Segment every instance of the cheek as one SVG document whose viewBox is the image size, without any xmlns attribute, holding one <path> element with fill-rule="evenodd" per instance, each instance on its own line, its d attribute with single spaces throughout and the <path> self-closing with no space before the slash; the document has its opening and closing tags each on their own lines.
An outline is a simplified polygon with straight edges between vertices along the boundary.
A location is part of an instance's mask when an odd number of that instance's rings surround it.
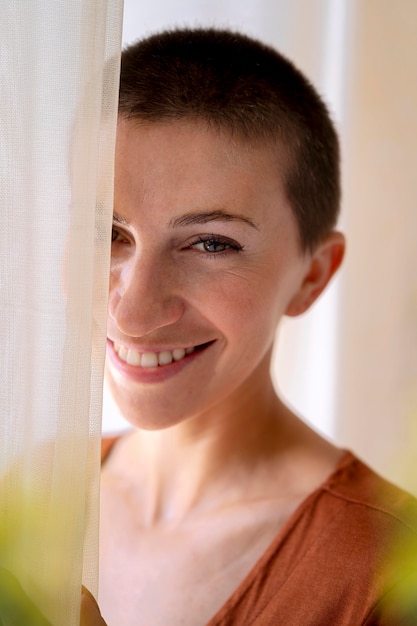
<svg viewBox="0 0 417 626">
<path fill-rule="evenodd" d="M 277 325 L 285 310 L 289 299 L 288 289 L 278 277 L 280 273 L 278 269 L 264 268 L 254 270 L 250 270 L 220 273 L 206 280 L 199 290 L 200 298 L 195 298 L 196 305 L 199 309 L 222 333 L 229 340 L 235 339 L 242 343 L 242 348 L 262 339 L 269 344 L 274 338 Z"/>
<path fill-rule="evenodd" d="M 129 283 L 129 278 L 132 274 L 132 268 L 133 264 L 131 260 L 127 260 L 123 262 L 119 261 L 115 262 L 112 258 L 111 262 L 108 289 L 108 311 L 110 314 L 115 311 L 126 289 L 126 287 Z"/>
</svg>

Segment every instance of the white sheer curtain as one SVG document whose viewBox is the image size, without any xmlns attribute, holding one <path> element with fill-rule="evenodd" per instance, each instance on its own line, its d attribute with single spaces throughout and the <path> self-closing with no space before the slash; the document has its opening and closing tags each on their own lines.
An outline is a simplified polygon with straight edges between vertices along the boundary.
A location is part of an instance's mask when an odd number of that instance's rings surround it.
<svg viewBox="0 0 417 626">
<path fill-rule="evenodd" d="M 96 572 L 97 505 L 103 360 L 104 356 L 109 247 L 112 200 L 114 139 L 121 40 L 122 0 L 39 0 L 32 2 L 1 0 L 0 13 L 0 345 L 1 442 L 0 455 L 0 566 L 10 569 L 53 625 L 78 625 L 81 580 L 94 591 L 97 585 Z"/>
</svg>

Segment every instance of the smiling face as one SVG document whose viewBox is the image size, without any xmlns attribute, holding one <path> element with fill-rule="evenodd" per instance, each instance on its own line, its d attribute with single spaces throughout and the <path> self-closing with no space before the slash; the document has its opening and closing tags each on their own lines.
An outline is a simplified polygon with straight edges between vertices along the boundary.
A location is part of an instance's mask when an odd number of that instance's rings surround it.
<svg viewBox="0 0 417 626">
<path fill-rule="evenodd" d="M 109 307 L 107 377 L 113 395 L 124 417 L 136 426 L 155 429 L 173 425 L 192 417 L 237 409 L 244 398 L 270 388 L 269 358 L 277 324 L 284 313 L 292 312 L 311 265 L 311 258 L 301 253 L 295 219 L 285 197 L 278 159 L 271 148 L 251 146 L 190 122 L 144 125 L 124 120 L 119 123 L 116 151 L 115 200 Z"/>
</svg>

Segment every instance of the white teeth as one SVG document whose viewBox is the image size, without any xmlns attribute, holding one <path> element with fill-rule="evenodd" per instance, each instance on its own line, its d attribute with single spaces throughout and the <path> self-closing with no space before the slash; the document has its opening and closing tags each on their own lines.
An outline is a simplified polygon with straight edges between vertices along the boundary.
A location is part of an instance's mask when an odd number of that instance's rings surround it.
<svg viewBox="0 0 417 626">
<path fill-rule="evenodd" d="M 171 351 L 168 350 L 159 352 L 139 352 L 133 349 L 128 349 L 120 344 L 114 343 L 114 348 L 120 359 L 131 365 L 146 368 L 168 365 L 175 361 L 181 361 L 185 356 L 190 354 L 194 351 L 194 347 L 182 348 L 177 348 Z"/>
<path fill-rule="evenodd" d="M 173 357 L 171 352 L 169 351 L 164 351 L 159 353 L 158 357 L 158 361 L 159 365 L 166 365 L 172 363 Z"/>
<path fill-rule="evenodd" d="M 172 351 L 173 359 L 176 361 L 178 361 L 185 357 L 185 349 L 179 348 L 180 349 L 175 349 Z"/>
<path fill-rule="evenodd" d="M 128 350 L 123 346 L 119 346 L 118 348 L 118 352 L 119 356 L 121 359 L 126 361 L 128 354 Z"/>
<path fill-rule="evenodd" d="M 152 352 L 146 352 L 141 355 L 141 366 L 144 368 L 156 367 L 158 364 L 158 357 L 156 353 Z"/>
<path fill-rule="evenodd" d="M 129 349 L 127 352 L 127 357 L 124 359 L 122 355 L 121 357 L 121 353 L 119 350 L 119 356 L 124 360 L 130 365 L 139 366 L 141 365 L 141 355 L 137 351 Z"/>
</svg>

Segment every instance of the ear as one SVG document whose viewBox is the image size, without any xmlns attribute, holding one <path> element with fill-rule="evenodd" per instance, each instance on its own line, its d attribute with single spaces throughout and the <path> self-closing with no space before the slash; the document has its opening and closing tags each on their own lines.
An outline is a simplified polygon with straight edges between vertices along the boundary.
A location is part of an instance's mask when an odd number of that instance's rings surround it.
<svg viewBox="0 0 417 626">
<path fill-rule="evenodd" d="M 340 266 L 344 257 L 345 245 L 345 239 L 343 233 L 332 231 L 317 247 L 312 254 L 309 260 L 301 285 L 289 304 L 285 312 L 289 316 L 296 316 L 302 314 L 308 309 L 324 290 L 329 282 Z"/>
</svg>

